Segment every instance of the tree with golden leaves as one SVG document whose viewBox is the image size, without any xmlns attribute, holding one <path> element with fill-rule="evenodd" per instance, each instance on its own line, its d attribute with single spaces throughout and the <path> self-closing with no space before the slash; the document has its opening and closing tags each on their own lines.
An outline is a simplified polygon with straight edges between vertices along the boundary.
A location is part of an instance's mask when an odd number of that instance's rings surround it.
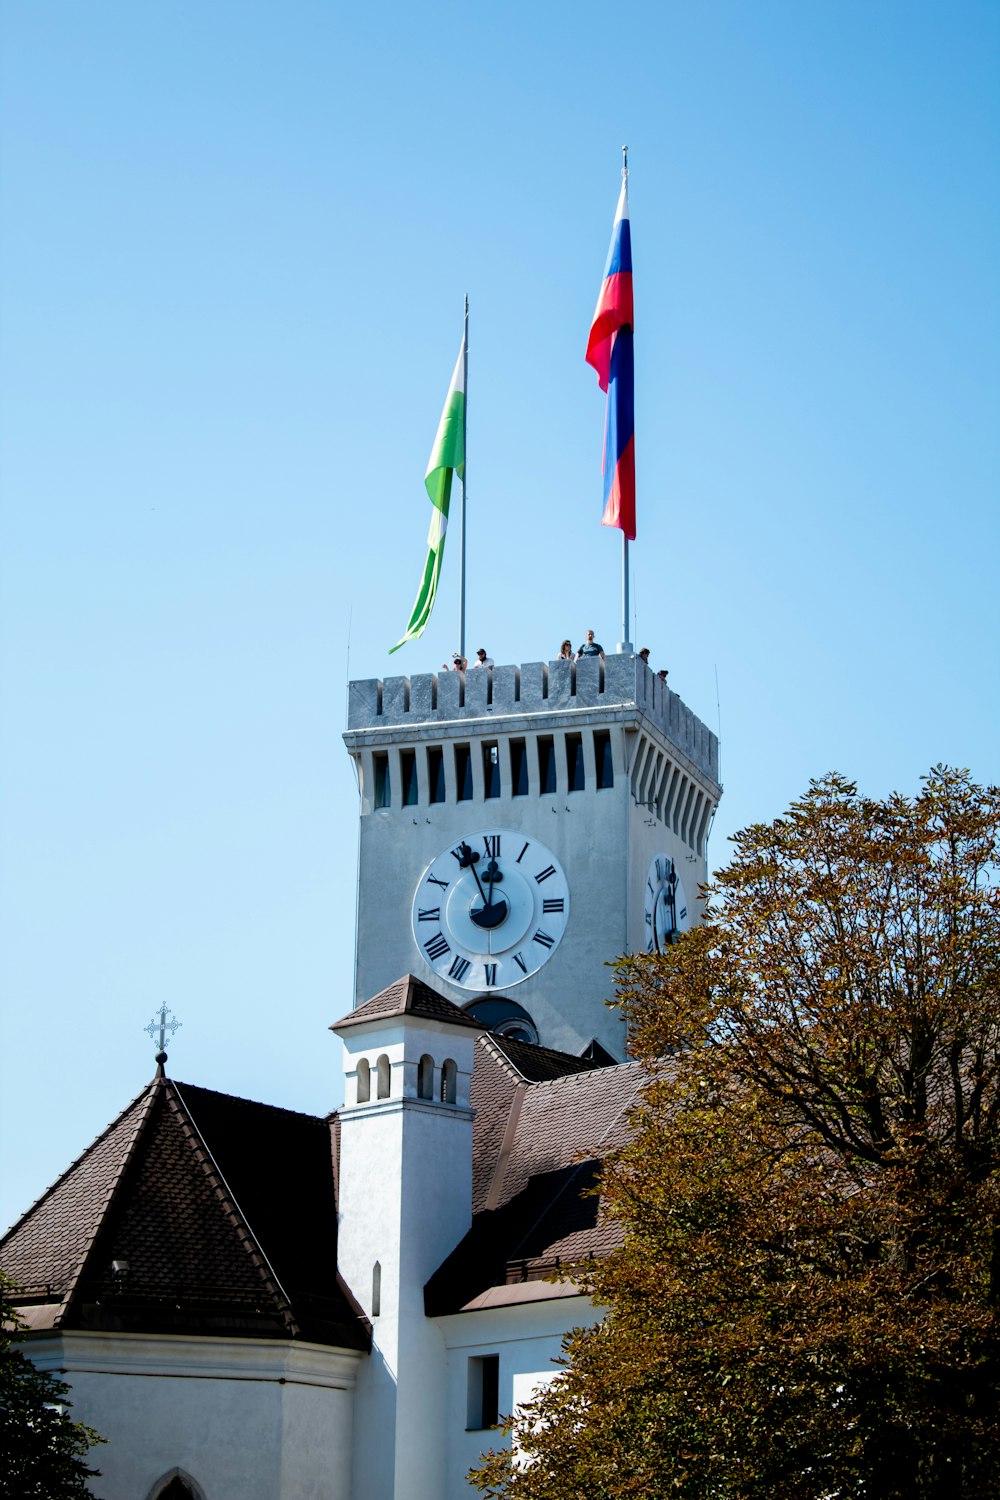
<svg viewBox="0 0 1000 1500">
<path fill-rule="evenodd" d="M 870 800 L 840 775 L 827 775 L 773 824 L 752 826 L 736 836 L 735 858 L 715 879 L 708 919 L 661 956 L 624 958 L 616 968 L 632 1049 L 651 1073 L 631 1145 L 606 1165 L 602 1204 L 624 1226 L 621 1250 L 579 1274 L 586 1288 L 608 1311 L 602 1323 L 569 1336 L 565 1364 L 551 1385 L 507 1425 L 514 1444 L 489 1454 L 471 1477 L 481 1492 L 511 1500 L 665 1500 L 925 1500 L 993 1500 L 1000 1488 L 1000 793 L 938 766 L 918 796 Z"/>
</svg>

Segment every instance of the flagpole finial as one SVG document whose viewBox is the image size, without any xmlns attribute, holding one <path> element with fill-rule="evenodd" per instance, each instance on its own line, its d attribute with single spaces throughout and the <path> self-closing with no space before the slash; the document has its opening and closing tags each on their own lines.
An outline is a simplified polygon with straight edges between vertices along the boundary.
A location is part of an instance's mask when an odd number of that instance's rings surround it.
<svg viewBox="0 0 1000 1500">
<path fill-rule="evenodd" d="M 623 177 L 627 177 L 628 173 L 628 148 L 627 144 L 622 147 L 623 162 L 622 173 Z"/>
</svg>

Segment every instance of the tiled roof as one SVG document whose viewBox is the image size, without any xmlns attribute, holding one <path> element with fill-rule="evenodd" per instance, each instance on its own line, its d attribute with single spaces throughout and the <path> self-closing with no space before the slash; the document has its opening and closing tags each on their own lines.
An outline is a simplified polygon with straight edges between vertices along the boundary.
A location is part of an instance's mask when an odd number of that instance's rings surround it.
<svg viewBox="0 0 1000 1500">
<path fill-rule="evenodd" d="M 487 1040 L 502 1052 L 524 1080 L 535 1082 L 565 1076 L 572 1073 L 592 1071 L 601 1064 L 593 1060 L 501 1035 L 491 1034 Z"/>
<path fill-rule="evenodd" d="M 430 1316 L 457 1311 L 476 1302 L 492 1287 L 508 1286 L 507 1302 L 517 1295 L 511 1283 L 530 1282 L 568 1264 L 605 1254 L 622 1240 L 619 1225 L 601 1218 L 599 1198 L 592 1193 L 605 1155 L 628 1140 L 631 1114 L 648 1075 L 635 1063 L 569 1073 L 540 1081 L 530 1081 L 531 1059 L 523 1057 L 519 1077 L 493 1037 L 483 1037 L 478 1046 L 472 1084 L 472 1101 L 475 1108 L 473 1227 L 426 1285 L 425 1306 Z"/>
<path fill-rule="evenodd" d="M 184 1333 L 203 1332 L 298 1338 L 356 1348 L 366 1346 L 367 1326 L 336 1274 L 336 1217 L 329 1122 L 158 1078 L 0 1241 L 0 1265 L 22 1290 L 18 1301 L 36 1303 L 34 1326 Z M 112 1261 L 128 1268 L 115 1274 Z"/>
<path fill-rule="evenodd" d="M 413 975 L 405 975 L 381 992 L 333 1024 L 330 1029 L 337 1031 L 368 1022 L 407 1014 L 415 1017 L 439 1021 L 484 1031 L 484 1026 Z"/>
</svg>

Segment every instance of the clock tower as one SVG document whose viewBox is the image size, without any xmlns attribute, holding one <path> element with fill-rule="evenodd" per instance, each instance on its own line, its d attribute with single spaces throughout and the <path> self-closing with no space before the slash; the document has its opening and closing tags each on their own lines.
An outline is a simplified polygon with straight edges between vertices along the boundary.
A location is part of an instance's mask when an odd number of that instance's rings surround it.
<svg viewBox="0 0 1000 1500">
<path fill-rule="evenodd" d="M 638 657 L 630 654 L 352 682 L 345 744 L 356 766 L 361 791 L 355 1001 L 358 1006 L 408 972 L 426 980 L 488 1027 L 578 1055 L 595 1043 L 617 1060 L 625 1055 L 624 1023 L 602 1003 L 614 993 L 607 963 L 621 953 L 660 948 L 701 915 L 700 887 L 707 877 L 707 836 L 720 794 L 718 740 Z"/>
</svg>

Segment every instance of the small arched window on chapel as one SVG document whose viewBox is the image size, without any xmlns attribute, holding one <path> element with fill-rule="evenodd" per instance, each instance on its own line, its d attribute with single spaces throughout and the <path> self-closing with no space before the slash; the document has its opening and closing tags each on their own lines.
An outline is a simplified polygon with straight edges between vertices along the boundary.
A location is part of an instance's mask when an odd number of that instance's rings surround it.
<svg viewBox="0 0 1000 1500">
<path fill-rule="evenodd" d="M 419 1059 L 417 1089 L 418 1098 L 431 1100 L 434 1096 L 434 1062 L 432 1056 L 425 1054 Z"/>
<path fill-rule="evenodd" d="M 377 1061 L 377 1097 L 381 1099 L 390 1097 L 390 1065 L 388 1055 L 382 1054 Z"/>
<path fill-rule="evenodd" d="M 453 1059 L 446 1059 L 442 1066 L 441 1077 L 441 1102 L 451 1104 L 456 1103 L 457 1093 L 457 1065 Z"/>
<path fill-rule="evenodd" d="M 357 1083 L 356 1103 L 369 1102 L 371 1095 L 371 1073 L 370 1066 L 367 1060 L 363 1058 L 358 1061 L 356 1073 Z"/>
</svg>

